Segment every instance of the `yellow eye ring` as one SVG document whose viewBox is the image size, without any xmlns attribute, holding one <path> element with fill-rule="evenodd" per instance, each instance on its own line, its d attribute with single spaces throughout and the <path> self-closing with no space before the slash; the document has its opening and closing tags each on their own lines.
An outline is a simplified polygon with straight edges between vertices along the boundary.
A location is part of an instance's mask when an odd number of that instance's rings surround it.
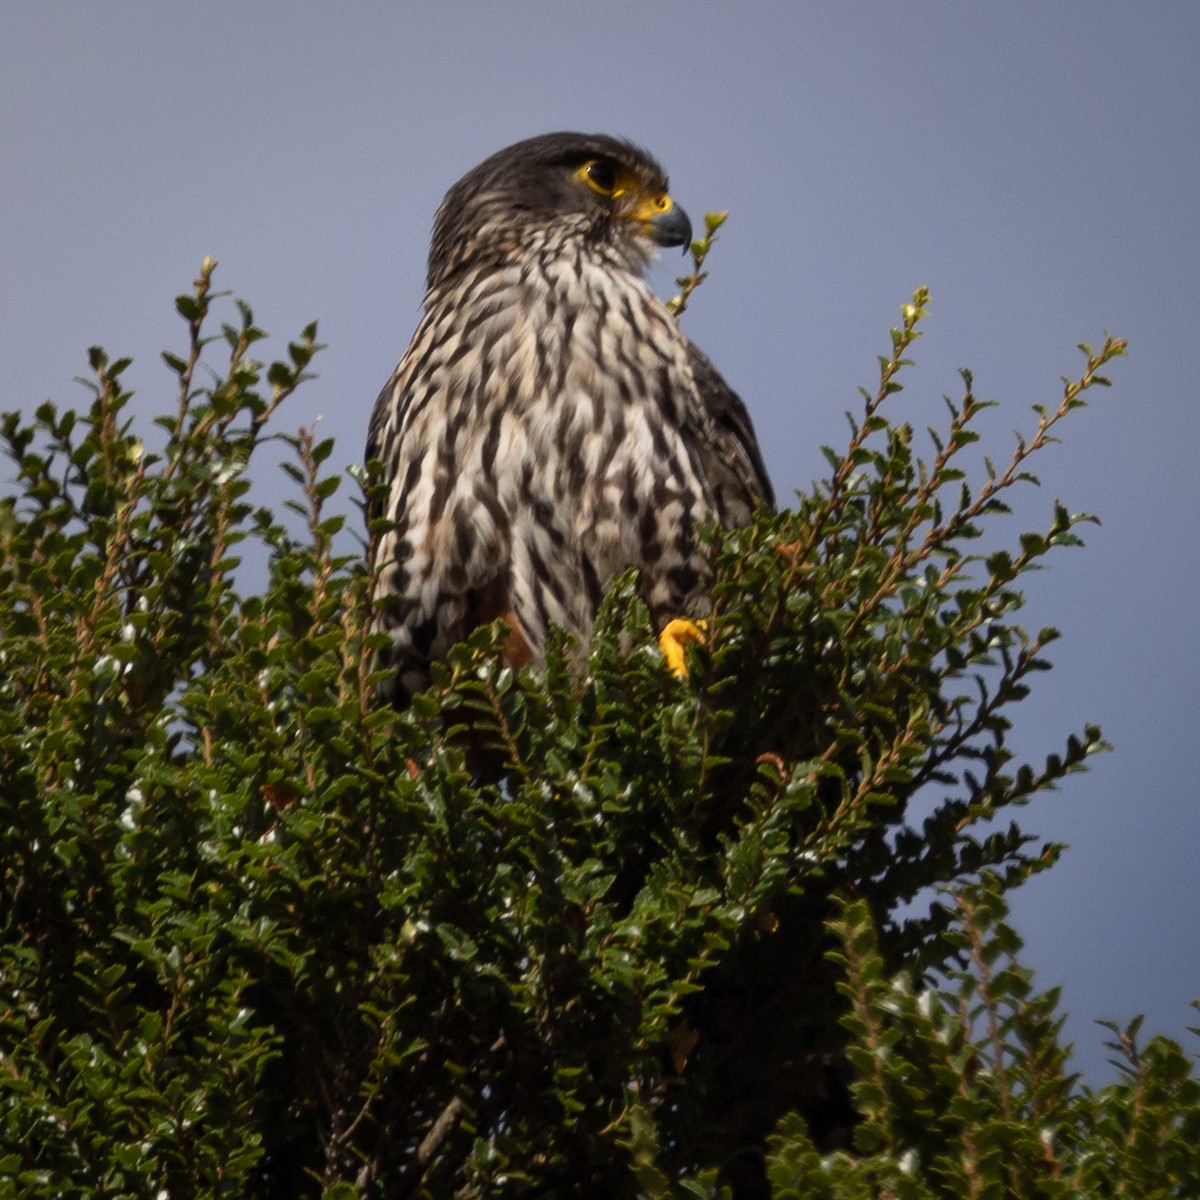
<svg viewBox="0 0 1200 1200">
<path fill-rule="evenodd" d="M 577 169 L 576 176 L 594 191 L 605 197 L 615 197 L 621 195 L 625 189 L 621 187 L 619 173 L 612 163 L 602 159 L 595 159 L 587 162 Z"/>
</svg>

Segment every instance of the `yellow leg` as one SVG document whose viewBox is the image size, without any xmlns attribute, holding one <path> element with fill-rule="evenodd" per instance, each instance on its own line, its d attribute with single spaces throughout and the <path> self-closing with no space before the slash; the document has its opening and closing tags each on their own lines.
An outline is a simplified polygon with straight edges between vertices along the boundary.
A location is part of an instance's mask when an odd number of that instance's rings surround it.
<svg viewBox="0 0 1200 1200">
<path fill-rule="evenodd" d="M 687 644 L 704 645 L 706 622 L 702 620 L 694 621 L 684 618 L 676 618 L 667 623 L 659 636 L 659 645 L 667 663 L 668 669 L 678 678 L 686 678 L 688 674 L 685 651 Z"/>
</svg>

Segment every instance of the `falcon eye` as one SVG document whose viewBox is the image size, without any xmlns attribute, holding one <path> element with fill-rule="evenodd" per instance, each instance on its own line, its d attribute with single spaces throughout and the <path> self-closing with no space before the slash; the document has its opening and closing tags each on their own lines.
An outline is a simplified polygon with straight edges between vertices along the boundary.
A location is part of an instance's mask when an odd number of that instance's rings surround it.
<svg viewBox="0 0 1200 1200">
<path fill-rule="evenodd" d="M 576 173 L 588 186 L 601 195 L 611 197 L 619 194 L 617 172 L 612 164 L 603 160 L 593 160 L 584 164 Z"/>
<path fill-rule="evenodd" d="M 598 190 L 610 194 L 616 187 L 616 174 L 611 165 L 603 162 L 593 162 L 587 166 L 587 174 L 589 182 Z"/>
</svg>

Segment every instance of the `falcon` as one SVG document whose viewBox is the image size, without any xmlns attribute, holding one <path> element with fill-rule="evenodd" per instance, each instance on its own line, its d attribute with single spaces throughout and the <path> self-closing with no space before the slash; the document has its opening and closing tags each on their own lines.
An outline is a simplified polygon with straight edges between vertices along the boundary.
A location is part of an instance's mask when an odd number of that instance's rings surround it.
<svg viewBox="0 0 1200 1200">
<path fill-rule="evenodd" d="M 429 684 L 429 666 L 477 627 L 501 617 L 509 627 L 505 655 L 514 666 L 540 662 L 550 626 L 560 626 L 586 647 L 605 586 L 616 574 L 637 567 L 640 591 L 657 629 L 703 605 L 707 564 L 698 528 L 708 521 L 732 528 L 747 524 L 758 506 L 773 507 L 773 495 L 747 411 L 707 357 L 693 345 L 642 276 L 659 247 L 689 247 L 691 222 L 669 194 L 665 171 L 647 152 L 610 136 L 555 132 L 517 143 L 486 159 L 450 188 L 435 217 L 422 317 L 406 352 L 375 403 L 366 455 L 382 463 L 383 499 L 370 514 L 388 521 L 371 546 L 376 621 L 391 637 L 382 661 L 392 672 L 385 694 L 398 705 Z"/>
</svg>

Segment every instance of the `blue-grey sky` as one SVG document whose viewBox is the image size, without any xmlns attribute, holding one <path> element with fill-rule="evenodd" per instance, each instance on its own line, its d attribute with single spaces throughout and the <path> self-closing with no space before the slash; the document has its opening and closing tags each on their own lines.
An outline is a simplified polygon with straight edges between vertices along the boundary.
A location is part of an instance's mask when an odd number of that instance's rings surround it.
<svg viewBox="0 0 1200 1200">
<path fill-rule="evenodd" d="M 1086 721 L 1100 722 L 1116 751 L 1020 815 L 1028 830 L 1073 844 L 1061 864 L 1014 896 L 1014 911 L 1042 986 L 1061 983 L 1079 1063 L 1095 1079 L 1107 1078 L 1095 1017 L 1148 1013 L 1148 1028 L 1181 1037 L 1200 987 L 1200 826 L 1194 758 L 1199 741 L 1197 624 L 1200 271 L 1200 6 L 1068 1 L 995 4 L 531 2 L 139 4 L 0 5 L 0 409 L 82 403 L 88 345 L 136 357 L 129 374 L 141 420 L 174 407 L 172 379 L 158 352 L 184 344 L 172 303 L 207 254 L 220 260 L 217 283 L 251 302 L 273 355 L 312 318 L 329 347 L 279 423 L 291 431 L 320 417 L 342 464 L 358 460 L 373 399 L 405 347 L 418 315 L 431 216 L 448 185 L 488 153 L 533 133 L 566 127 L 623 134 L 650 148 L 670 170 L 673 194 L 694 216 L 722 207 L 733 213 L 685 326 L 749 403 L 780 496 L 822 474 L 821 443 L 843 445 L 858 385 L 871 386 L 899 307 L 921 283 L 933 289 L 932 315 L 893 415 L 939 421 L 941 393 L 959 393 L 958 366 L 974 369 L 977 393 L 1003 402 L 986 423 L 992 456 L 1004 460 L 1033 402 L 1056 403 L 1062 375 L 1079 371 L 1078 342 L 1117 332 L 1131 343 L 1112 380 L 1036 465 L 1044 486 L 1026 492 L 996 538 L 1046 525 L 1055 497 L 1104 521 L 1032 583 L 1026 626 L 1057 625 L 1065 633 L 1016 724 L 1015 746 L 1029 757 L 1055 750 Z M 654 277 L 665 292 L 678 265 L 673 258 Z"/>
</svg>

